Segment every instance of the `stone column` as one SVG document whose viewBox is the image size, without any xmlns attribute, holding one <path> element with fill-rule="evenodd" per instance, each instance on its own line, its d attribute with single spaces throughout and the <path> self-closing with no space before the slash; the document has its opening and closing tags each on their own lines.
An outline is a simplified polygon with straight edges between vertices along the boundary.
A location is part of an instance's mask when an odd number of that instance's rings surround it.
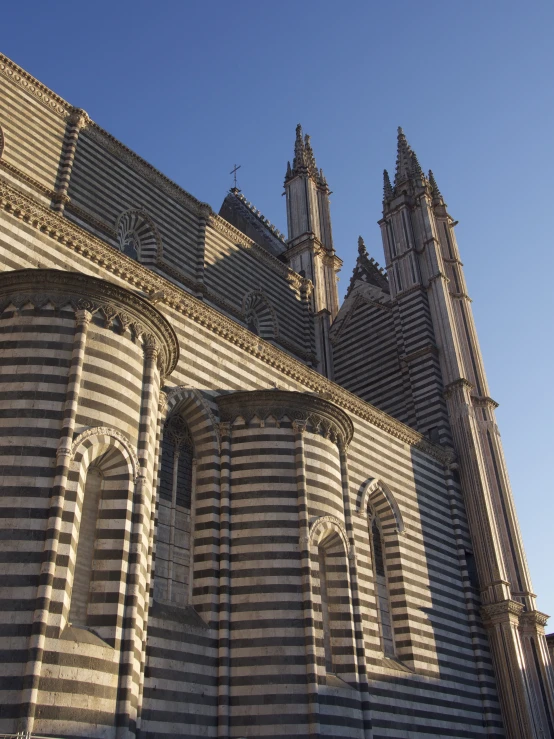
<svg viewBox="0 0 554 739">
<path fill-rule="evenodd" d="M 230 487 L 231 445 L 231 423 L 220 423 L 221 443 L 220 494 L 220 533 L 219 548 L 220 552 L 219 575 L 219 627 L 218 640 L 219 680 L 218 705 L 218 738 L 225 739 L 229 736 L 229 699 L 230 677 L 230 577 Z"/>
<path fill-rule="evenodd" d="M 37 603 L 33 619 L 32 634 L 29 645 L 29 656 L 23 686 L 19 732 L 32 734 L 48 623 L 62 518 L 73 436 L 81 386 L 81 381 L 88 327 L 92 316 L 87 309 L 79 309 L 75 313 L 76 326 L 73 349 L 67 387 L 61 434 L 56 456 L 56 475 L 54 485 L 52 489 L 48 522 L 43 553 L 43 558 L 37 594 Z"/>
<path fill-rule="evenodd" d="M 299 542 L 300 547 L 304 611 L 304 628 L 305 638 L 309 725 L 310 739 L 317 739 L 320 735 L 318 688 L 318 676 L 316 642 L 314 623 L 314 608 L 312 590 L 312 581 L 310 551 L 310 536 L 308 495 L 305 470 L 305 456 L 303 435 L 306 429 L 306 421 L 294 421 L 293 426 L 295 434 L 295 454 L 298 496 Z"/>
<path fill-rule="evenodd" d="M 90 119 L 87 113 L 83 110 L 74 108 L 69 116 L 63 150 L 62 159 L 60 163 L 60 169 L 59 182 L 53 197 L 53 210 L 63 214 L 67 202 L 69 202 L 68 191 L 78 140 L 80 130 L 86 127 L 90 123 Z"/>
<path fill-rule="evenodd" d="M 156 439 L 156 434 L 152 434 L 152 428 L 159 402 L 160 376 L 158 365 L 160 350 L 154 336 L 146 335 L 143 346 L 145 358 L 143 380 L 143 399 L 140 418 L 138 452 L 139 474 L 136 484 L 133 505 L 133 521 L 126 601 L 125 625 L 121 654 L 121 667 L 116 722 L 118 739 L 135 734 L 137 721 L 140 666 L 140 659 L 135 656 L 142 653 L 143 641 L 146 637 L 144 619 L 139 612 L 146 613 L 146 574 L 148 570 L 148 555 L 152 504 L 154 497 L 152 489 Z"/>
</svg>

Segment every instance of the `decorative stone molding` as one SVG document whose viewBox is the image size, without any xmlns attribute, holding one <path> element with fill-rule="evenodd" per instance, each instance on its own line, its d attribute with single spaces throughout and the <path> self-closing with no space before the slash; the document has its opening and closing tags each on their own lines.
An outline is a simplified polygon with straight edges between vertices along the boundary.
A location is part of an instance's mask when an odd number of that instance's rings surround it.
<svg viewBox="0 0 554 739">
<path fill-rule="evenodd" d="M 0 273 L 0 313 L 11 303 L 18 309 L 29 303 L 39 308 L 49 303 L 60 308 L 69 304 L 76 310 L 86 310 L 91 313 L 102 312 L 109 326 L 115 318 L 119 318 L 123 327 L 130 325 L 135 327 L 135 335 L 145 334 L 155 343 L 163 358 L 164 374 L 170 374 L 176 366 L 179 354 L 178 340 L 172 327 L 162 315 L 146 300 L 112 283 L 80 273 L 49 269 L 27 269 Z"/>
<path fill-rule="evenodd" d="M 275 390 L 240 392 L 219 396 L 217 400 L 222 421 L 232 421 L 241 416 L 247 424 L 255 417 L 262 421 L 272 416 L 278 422 L 285 418 L 293 422 L 301 421 L 306 423 L 306 430 L 321 435 L 339 445 L 348 446 L 355 431 L 352 422 L 344 411 L 328 401 L 307 393 Z"/>
<path fill-rule="evenodd" d="M 4 169 L 19 180 L 25 183 L 52 200 L 56 195 L 56 191 L 52 190 L 22 171 L 10 162 L 0 158 L 0 169 Z"/>
<path fill-rule="evenodd" d="M 510 622 L 517 623 L 525 607 L 521 603 L 511 600 L 507 600 L 483 606 L 481 612 L 484 625 L 489 626 L 498 623 L 503 623 Z"/>
<path fill-rule="evenodd" d="M 94 437 L 106 437 L 117 440 L 127 453 L 131 462 L 133 470 L 133 480 L 137 479 L 139 468 L 139 461 L 135 450 L 126 436 L 119 431 L 109 427 L 91 427 L 83 432 L 75 438 L 72 444 L 70 452 L 71 460 L 75 459 L 76 453 L 85 441 Z"/>
<path fill-rule="evenodd" d="M 396 523 L 396 531 L 399 533 L 405 533 L 405 525 L 398 505 L 389 487 L 382 481 L 376 478 L 369 478 L 365 481 L 361 487 L 359 495 L 359 501 L 357 511 L 358 515 L 368 517 L 368 505 L 371 499 L 375 498 L 375 493 L 386 502 L 391 516 Z"/>
<path fill-rule="evenodd" d="M 443 395 L 447 398 L 451 397 L 455 392 L 459 391 L 463 391 L 464 388 L 466 388 L 470 391 L 474 389 L 474 385 L 468 380 L 464 378 L 459 378 L 448 385 L 444 388 Z"/>
<path fill-rule="evenodd" d="M 345 551 L 349 556 L 350 552 L 350 546 L 345 528 L 343 524 L 337 517 L 330 515 L 325 515 L 317 518 L 310 523 L 308 542 L 309 546 L 317 547 L 321 541 L 329 532 L 333 532 L 339 535 L 343 543 Z"/>
<path fill-rule="evenodd" d="M 123 251 L 126 243 L 130 237 L 135 237 L 139 243 L 139 249 L 137 249 L 137 259 L 142 262 L 151 261 L 158 263 L 162 259 L 163 251 L 163 247 L 161 237 L 157 228 L 154 222 L 148 213 L 142 209 L 129 209 L 118 216 L 115 226 L 115 231 L 120 250 Z"/>
<path fill-rule="evenodd" d="M 279 340 L 279 326 L 277 317 L 274 309 L 266 295 L 260 288 L 246 293 L 242 302 L 242 310 L 244 323 L 248 323 L 252 315 L 255 317 L 258 325 L 258 335 L 263 338 Z"/>
<path fill-rule="evenodd" d="M 532 612 L 525 611 L 520 616 L 520 624 L 524 627 L 533 627 L 537 626 L 540 628 L 544 628 L 548 621 L 549 616 L 541 612 L 537 611 L 530 611 Z"/>
<path fill-rule="evenodd" d="M 199 390 L 185 386 L 176 386 L 165 391 L 166 399 L 164 413 L 166 417 L 173 412 L 178 412 L 181 405 L 191 399 L 196 407 L 200 408 L 208 422 L 209 427 L 213 433 L 215 443 L 218 449 L 221 449 L 221 440 L 220 425 L 213 413 L 208 402 Z"/>
<path fill-rule="evenodd" d="M 79 131 L 87 127 L 91 122 L 91 120 L 87 113 L 82 109 L 73 107 L 70 114 L 68 119 L 68 123 L 75 127 Z"/>
<path fill-rule="evenodd" d="M 331 400 L 347 410 L 403 442 L 432 456 L 445 465 L 452 463 L 452 453 L 432 443 L 422 435 L 329 380 L 278 348 L 254 336 L 249 331 L 168 281 L 62 217 L 41 205 L 34 199 L 10 186 L 5 181 L 0 181 L 0 208 L 69 249 L 76 252 L 148 294 L 164 291 L 165 304 L 259 359 L 288 377 L 300 383 L 307 389 L 320 393 L 328 393 Z"/>
<path fill-rule="evenodd" d="M 472 396 L 472 402 L 474 406 L 481 407 L 487 407 L 493 409 L 493 410 L 499 407 L 499 404 L 490 397 L 488 396 Z"/>
<path fill-rule="evenodd" d="M 41 83 L 5 56 L 0 53 L 0 72 L 5 76 L 24 89 L 30 94 L 38 99 L 47 107 L 59 116 L 63 118 L 67 118 L 72 108 L 65 100 L 54 93 Z"/>
</svg>

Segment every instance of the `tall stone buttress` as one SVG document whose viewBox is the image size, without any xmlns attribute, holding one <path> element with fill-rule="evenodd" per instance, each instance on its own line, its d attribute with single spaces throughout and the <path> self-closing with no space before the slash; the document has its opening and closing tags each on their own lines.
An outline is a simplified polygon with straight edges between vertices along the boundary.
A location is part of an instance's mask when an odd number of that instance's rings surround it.
<svg viewBox="0 0 554 739">
<path fill-rule="evenodd" d="M 343 262 L 337 257 L 333 245 L 329 199 L 330 191 L 322 170 L 318 169 L 308 135 L 303 136 L 302 127 L 297 125 L 293 165 L 288 164 L 284 184 L 286 197 L 288 232 L 288 248 L 284 255 L 290 267 L 313 282 L 313 309 L 315 316 L 315 339 L 319 371 L 329 378 L 333 378 L 333 369 L 329 329 L 339 309 L 337 282 L 337 274 Z"/>
<path fill-rule="evenodd" d="M 401 361 L 406 367 L 414 401 L 417 428 L 444 443 L 454 444 L 467 510 L 481 592 L 483 621 L 489 636 L 507 736 L 514 739 L 554 736 L 553 674 L 543 629 L 547 616 L 537 611 L 495 416 L 496 403 L 490 396 L 454 230 L 455 225 L 431 171 L 427 178 L 400 128 L 394 185 L 385 170 L 383 213 L 381 226 L 391 297 L 397 303 L 396 326 Z"/>
</svg>

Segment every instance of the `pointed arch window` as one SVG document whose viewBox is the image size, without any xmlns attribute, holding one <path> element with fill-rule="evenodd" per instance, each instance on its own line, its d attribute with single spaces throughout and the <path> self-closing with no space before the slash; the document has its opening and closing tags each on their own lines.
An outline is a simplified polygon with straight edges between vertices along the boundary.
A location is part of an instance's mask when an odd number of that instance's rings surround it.
<svg viewBox="0 0 554 739">
<path fill-rule="evenodd" d="M 375 514 L 370 511 L 369 522 L 369 533 L 372 554 L 373 570 L 376 586 L 376 594 L 379 628 L 383 651 L 386 657 L 395 657 L 395 652 L 390 601 L 386 569 L 386 557 L 383 542 L 383 538 L 379 520 Z"/>
<path fill-rule="evenodd" d="M 158 541 L 156 551 L 155 597 L 159 600 L 168 601 L 181 605 L 187 605 L 190 599 L 192 559 L 192 511 L 195 470 L 194 448 L 190 431 L 184 419 L 179 414 L 169 418 L 164 427 L 160 464 L 159 489 Z"/>
<path fill-rule="evenodd" d="M 276 315 L 274 310 L 268 299 L 260 289 L 247 294 L 243 300 L 243 308 L 244 320 L 249 330 L 264 339 L 276 339 L 278 336 L 278 324 Z"/>
<path fill-rule="evenodd" d="M 4 150 L 5 140 L 5 139 L 2 127 L 0 125 L 0 157 L 1 159 Z"/>
<path fill-rule="evenodd" d="M 117 244 L 120 250 L 126 255 L 143 263 L 154 263 L 162 253 L 162 243 L 160 235 L 151 217 L 143 209 L 130 209 L 121 214 L 116 221 Z"/>
</svg>

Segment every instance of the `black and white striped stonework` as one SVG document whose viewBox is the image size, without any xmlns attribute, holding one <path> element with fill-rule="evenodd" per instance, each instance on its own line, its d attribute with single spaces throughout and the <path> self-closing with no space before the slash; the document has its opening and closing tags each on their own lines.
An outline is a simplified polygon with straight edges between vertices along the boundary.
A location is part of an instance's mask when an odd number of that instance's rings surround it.
<svg viewBox="0 0 554 739">
<path fill-rule="evenodd" d="M 413 423 L 413 404 L 407 378 L 402 369 L 391 305 L 383 305 L 360 296 L 358 300 L 354 298 L 347 311 L 344 306 L 339 313 L 336 321 L 345 322 L 333 344 L 333 361 L 336 381 L 357 395 L 405 423 Z"/>
<path fill-rule="evenodd" d="M 404 739 L 505 737 L 488 637 L 484 633 L 466 508 L 449 454 L 361 399 L 369 400 L 426 431 L 445 420 L 441 381 L 425 295 L 414 290 L 382 303 L 359 301 L 337 332 L 336 385 L 309 369 L 298 348 L 308 350 L 314 318 L 300 292 L 301 278 L 208 210 L 92 123 L 79 130 L 74 160 L 63 158 L 70 200 L 54 213 L 51 197 L 23 176 L 27 172 L 53 191 L 71 107 L 0 59 L 0 84 L 23 111 L 10 119 L 2 160 L 21 150 L 11 169 L 0 165 L 0 429 L 3 438 L 0 514 L 0 730 L 67 738 L 134 739 L 265 737 L 269 739 Z M 190 469 L 166 468 L 170 424 L 188 429 Z M 130 258 L 119 250 L 131 233 L 152 256 L 159 235 L 166 267 Z M 377 518 L 383 545 L 383 571 L 377 563 L 369 532 Z M 384 635 L 382 605 L 388 598 L 391 631 Z M 256 317 L 258 336 L 245 328 L 248 315 Z"/>
</svg>

